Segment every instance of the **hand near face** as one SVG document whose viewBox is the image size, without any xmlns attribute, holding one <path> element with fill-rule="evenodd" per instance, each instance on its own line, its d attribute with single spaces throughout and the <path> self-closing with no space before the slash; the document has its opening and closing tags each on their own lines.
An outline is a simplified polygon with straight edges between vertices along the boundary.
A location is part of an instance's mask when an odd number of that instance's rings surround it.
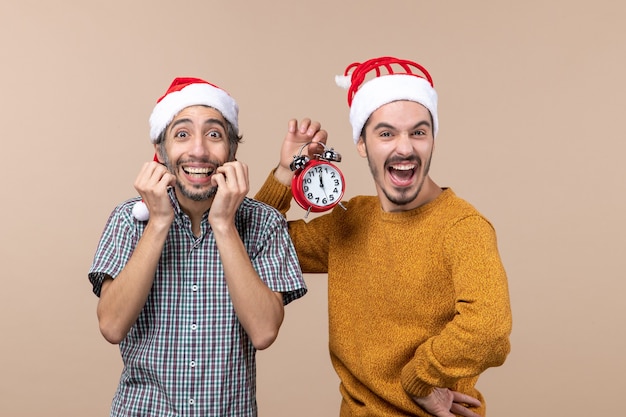
<svg viewBox="0 0 626 417">
<path fill-rule="evenodd" d="M 310 142 L 320 142 L 325 144 L 327 140 L 327 132 L 321 128 L 321 123 L 305 118 L 299 122 L 295 119 L 290 120 L 288 124 L 288 130 L 281 147 L 280 162 L 275 173 L 276 178 L 285 185 L 290 184 L 293 173 L 290 168 L 294 155 L 298 155 L 302 146 Z M 306 155 L 313 159 L 314 154 L 320 154 L 324 150 L 322 146 L 314 143 L 302 149 L 301 155 Z"/>
<path fill-rule="evenodd" d="M 238 161 L 234 161 L 226 163 L 219 167 L 213 175 L 211 180 L 213 186 L 217 186 L 217 190 L 212 203 L 208 220 L 212 227 L 216 227 L 222 224 L 230 225 L 234 224 L 235 213 L 249 191 L 249 185 L 248 168 L 246 164 Z"/>
<path fill-rule="evenodd" d="M 467 417 L 481 417 L 467 407 L 470 406 L 479 407 L 481 404 L 479 400 L 468 395 L 445 388 L 434 388 L 431 394 L 426 397 L 414 397 L 414 401 L 423 409 L 427 411 L 431 414 L 438 417 L 453 417 L 456 415 Z"/>
<path fill-rule="evenodd" d="M 174 216 L 174 211 L 167 192 L 168 187 L 175 185 L 176 178 L 169 172 L 165 166 L 158 162 L 152 161 L 144 164 L 139 173 L 133 185 L 142 198 L 150 213 L 150 222 L 160 222 L 164 225 L 168 226 L 172 223 Z"/>
</svg>

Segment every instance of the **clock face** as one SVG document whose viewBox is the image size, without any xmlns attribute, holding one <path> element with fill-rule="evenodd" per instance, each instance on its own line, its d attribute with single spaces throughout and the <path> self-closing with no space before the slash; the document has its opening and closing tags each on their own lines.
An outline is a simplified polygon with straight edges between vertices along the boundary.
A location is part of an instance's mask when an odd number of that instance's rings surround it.
<svg viewBox="0 0 626 417">
<path fill-rule="evenodd" d="M 333 165 L 327 162 L 315 161 L 311 165 L 304 168 L 297 177 L 298 185 L 296 183 L 298 196 L 294 195 L 298 203 L 304 208 L 313 211 L 324 211 L 333 207 L 338 204 L 343 196 L 344 188 L 344 181 L 343 176 L 339 170 Z"/>
</svg>

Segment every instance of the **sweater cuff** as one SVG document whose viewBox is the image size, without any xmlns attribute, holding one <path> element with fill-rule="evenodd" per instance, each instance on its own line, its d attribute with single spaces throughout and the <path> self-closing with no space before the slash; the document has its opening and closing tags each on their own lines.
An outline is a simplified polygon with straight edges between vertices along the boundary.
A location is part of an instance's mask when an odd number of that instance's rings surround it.
<svg viewBox="0 0 626 417">
<path fill-rule="evenodd" d="M 275 208 L 285 216 L 288 210 L 289 210 L 292 198 L 291 187 L 283 184 L 276 179 L 274 175 L 275 169 L 273 169 L 260 189 L 255 196 L 255 199 L 271 206 Z"/>
<path fill-rule="evenodd" d="M 406 393 L 413 397 L 425 397 L 431 394 L 434 388 L 434 387 L 424 383 L 417 375 L 415 367 L 410 363 L 402 368 L 401 375 L 401 384 Z"/>
</svg>

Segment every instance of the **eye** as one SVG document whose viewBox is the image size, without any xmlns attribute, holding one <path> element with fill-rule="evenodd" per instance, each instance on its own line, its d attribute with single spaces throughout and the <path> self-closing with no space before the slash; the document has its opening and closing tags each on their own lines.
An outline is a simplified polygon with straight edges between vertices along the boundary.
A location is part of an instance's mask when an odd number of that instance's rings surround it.
<svg viewBox="0 0 626 417">
<path fill-rule="evenodd" d="M 390 137 L 392 136 L 391 132 L 387 131 L 381 131 L 379 134 L 380 137 Z"/>
<path fill-rule="evenodd" d="M 221 131 L 217 130 L 211 130 L 207 132 L 207 136 L 210 138 L 215 139 L 219 139 L 223 137 L 223 135 Z"/>
<path fill-rule="evenodd" d="M 417 130 L 413 132 L 413 135 L 416 136 L 421 136 L 426 135 L 426 132 L 423 130 Z"/>
<path fill-rule="evenodd" d="M 188 132 L 182 130 L 175 133 L 174 137 L 178 139 L 184 139 L 188 137 Z"/>
</svg>

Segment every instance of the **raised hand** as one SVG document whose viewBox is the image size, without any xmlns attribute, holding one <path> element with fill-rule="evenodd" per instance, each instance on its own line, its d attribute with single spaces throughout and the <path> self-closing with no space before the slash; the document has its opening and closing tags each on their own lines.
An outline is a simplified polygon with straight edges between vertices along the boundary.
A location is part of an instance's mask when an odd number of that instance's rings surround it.
<svg viewBox="0 0 626 417">
<path fill-rule="evenodd" d="M 299 122 L 295 119 L 291 119 L 288 124 L 288 130 L 281 148 L 280 161 L 275 173 L 276 178 L 281 182 L 286 185 L 290 184 L 293 173 L 290 168 L 290 165 L 293 160 L 294 155 L 298 155 L 302 146 L 310 142 L 314 142 L 302 150 L 302 155 L 306 155 L 313 159 L 315 153 L 321 153 L 324 148 L 320 145 L 316 145 L 315 142 L 320 142 L 325 144 L 327 139 L 327 132 L 321 128 L 321 123 L 305 118 Z"/>
<path fill-rule="evenodd" d="M 167 192 L 168 187 L 175 185 L 176 177 L 168 171 L 164 165 L 158 162 L 153 161 L 144 163 L 133 185 L 142 198 L 150 213 L 150 222 L 163 222 L 164 225 L 169 225 L 173 221 L 174 215 L 174 211 Z"/>
<path fill-rule="evenodd" d="M 247 165 L 239 161 L 234 161 L 226 163 L 218 168 L 212 177 L 212 183 L 217 186 L 217 191 L 213 200 L 209 214 L 209 222 L 214 229 L 222 225 L 231 226 L 234 222 L 235 213 L 249 191 L 249 182 L 248 169 Z"/>
</svg>

